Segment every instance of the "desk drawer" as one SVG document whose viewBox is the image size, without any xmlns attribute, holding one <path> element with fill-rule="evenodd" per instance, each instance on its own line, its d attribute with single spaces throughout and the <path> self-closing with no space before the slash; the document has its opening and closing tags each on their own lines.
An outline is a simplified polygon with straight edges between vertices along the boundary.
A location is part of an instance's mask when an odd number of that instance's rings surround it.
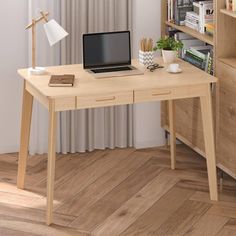
<svg viewBox="0 0 236 236">
<path fill-rule="evenodd" d="M 148 89 L 146 90 L 139 90 L 135 91 L 134 96 L 134 101 L 135 103 L 144 102 L 155 101 L 159 100 L 164 100 L 169 99 L 173 92 L 171 89 Z"/>
<path fill-rule="evenodd" d="M 129 91 L 131 92 L 112 93 L 108 94 L 102 94 L 91 96 L 77 96 L 77 109 L 88 108 L 102 107 L 109 106 L 121 105 L 128 104 L 132 104 L 133 102 L 133 91 Z"/>
</svg>

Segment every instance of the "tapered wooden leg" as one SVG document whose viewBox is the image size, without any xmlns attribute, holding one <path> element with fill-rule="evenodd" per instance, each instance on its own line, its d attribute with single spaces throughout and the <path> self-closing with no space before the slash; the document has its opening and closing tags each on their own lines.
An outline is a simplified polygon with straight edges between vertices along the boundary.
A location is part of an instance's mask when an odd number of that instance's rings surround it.
<svg viewBox="0 0 236 236">
<path fill-rule="evenodd" d="M 53 221 L 53 207 L 54 187 L 55 170 L 56 152 L 56 124 L 56 117 L 57 113 L 55 111 L 55 101 L 50 99 L 49 104 L 49 125 L 48 146 L 48 162 L 47 183 L 47 212 L 46 221 L 47 225 L 50 225 Z"/>
<path fill-rule="evenodd" d="M 20 146 L 19 155 L 18 166 L 17 187 L 20 189 L 24 189 L 25 179 L 26 169 L 28 154 L 28 150 L 30 134 L 31 120 L 32 116 L 33 96 L 25 89 L 25 85 L 24 83 L 23 97 L 22 112 L 21 129 Z"/>
<path fill-rule="evenodd" d="M 214 135 L 213 124 L 212 103 L 211 98 L 210 85 L 207 85 L 206 94 L 206 96 L 200 97 L 202 114 L 203 126 L 204 133 L 205 147 L 206 156 L 208 173 L 208 179 L 209 183 L 210 195 L 211 200 L 213 200 L 218 201 L 217 180 L 216 160 L 215 155 L 215 146 Z"/>
<path fill-rule="evenodd" d="M 176 167 L 176 139 L 175 122 L 175 111 L 174 102 L 173 100 L 169 100 L 168 102 L 169 110 L 169 118 L 170 136 L 170 142 L 171 160 L 171 169 L 175 169 Z"/>
</svg>

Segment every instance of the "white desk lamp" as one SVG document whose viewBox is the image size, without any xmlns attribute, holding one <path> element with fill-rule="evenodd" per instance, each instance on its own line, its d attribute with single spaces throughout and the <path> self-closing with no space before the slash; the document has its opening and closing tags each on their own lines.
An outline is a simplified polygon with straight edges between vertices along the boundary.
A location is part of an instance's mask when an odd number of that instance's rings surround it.
<svg viewBox="0 0 236 236">
<path fill-rule="evenodd" d="M 67 36 L 68 36 L 68 33 L 53 19 L 49 21 L 48 20 L 47 18 L 49 14 L 48 12 L 44 13 L 42 10 L 40 13 L 41 15 L 42 16 L 37 19 L 32 19 L 32 23 L 27 26 L 26 29 L 28 29 L 32 28 L 32 68 L 29 68 L 29 69 L 30 74 L 38 75 L 46 73 L 45 72 L 45 68 L 41 67 L 36 67 L 36 32 L 35 34 L 36 28 L 36 24 L 41 21 L 44 20 L 46 23 L 44 25 L 45 32 L 47 36 L 50 46 L 52 46 Z"/>
</svg>

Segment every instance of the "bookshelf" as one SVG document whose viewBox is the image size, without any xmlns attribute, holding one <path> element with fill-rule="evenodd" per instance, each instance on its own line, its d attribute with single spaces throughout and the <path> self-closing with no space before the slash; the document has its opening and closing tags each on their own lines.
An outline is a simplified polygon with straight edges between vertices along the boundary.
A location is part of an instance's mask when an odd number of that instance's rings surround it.
<svg viewBox="0 0 236 236">
<path fill-rule="evenodd" d="M 195 30 L 185 26 L 180 26 L 170 22 L 166 21 L 165 23 L 166 25 L 171 27 L 188 34 L 194 37 L 211 45 L 214 45 L 214 41 L 213 37 L 205 34 L 202 34 Z"/>
<path fill-rule="evenodd" d="M 236 12 L 235 11 L 231 11 L 224 9 L 220 9 L 220 12 L 231 17 L 236 18 Z"/>
<path fill-rule="evenodd" d="M 236 179 L 236 106 L 235 102 L 236 92 L 236 18 L 236 12 L 229 11 L 225 9 L 225 0 L 213 0 L 214 6 L 214 18 L 215 30 L 214 37 L 200 33 L 192 29 L 185 26 L 179 26 L 167 21 L 167 4 L 168 0 L 162 0 L 162 36 L 167 35 L 169 26 L 192 36 L 213 46 L 214 50 L 214 63 L 215 67 L 214 74 L 218 77 L 219 81 L 212 94 L 213 102 L 214 119 L 215 127 L 216 152 L 217 158 L 217 166 L 223 171 L 227 173 Z M 176 136 L 180 141 L 184 143 L 204 157 L 205 153 L 201 115 L 200 103 L 198 99 L 187 99 L 183 100 L 175 100 L 176 122 Z M 162 114 L 161 118 L 162 126 L 168 133 L 169 129 L 167 104 L 163 102 L 161 108 Z"/>
<path fill-rule="evenodd" d="M 219 61 L 227 65 L 228 65 L 233 68 L 236 69 L 236 57 L 230 57 L 226 58 L 218 58 Z"/>
</svg>

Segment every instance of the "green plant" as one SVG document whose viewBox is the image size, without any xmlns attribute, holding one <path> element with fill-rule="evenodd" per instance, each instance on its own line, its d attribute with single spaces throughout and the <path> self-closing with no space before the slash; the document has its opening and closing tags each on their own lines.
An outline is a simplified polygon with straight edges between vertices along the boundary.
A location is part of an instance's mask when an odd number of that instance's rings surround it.
<svg viewBox="0 0 236 236">
<path fill-rule="evenodd" d="M 175 38 L 171 37 L 164 37 L 166 38 L 161 38 L 160 40 L 156 42 L 156 46 L 153 50 L 155 51 L 159 49 L 160 50 L 168 50 L 177 51 L 183 48 L 183 46 L 182 42 L 175 40 Z"/>
</svg>

